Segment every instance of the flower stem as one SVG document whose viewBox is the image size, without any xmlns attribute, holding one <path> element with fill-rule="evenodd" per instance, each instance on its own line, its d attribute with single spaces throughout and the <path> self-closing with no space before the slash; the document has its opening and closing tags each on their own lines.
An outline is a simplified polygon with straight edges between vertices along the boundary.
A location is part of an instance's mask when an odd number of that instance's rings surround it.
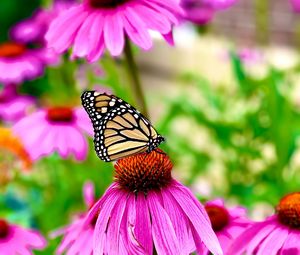
<svg viewBox="0 0 300 255">
<path fill-rule="evenodd" d="M 135 96 L 136 102 L 138 108 L 144 116 L 148 117 L 148 113 L 144 95 L 143 91 L 138 72 L 138 69 L 136 64 L 134 58 L 132 50 L 130 43 L 128 39 L 126 39 L 125 48 L 124 53 L 125 51 L 125 56 L 127 64 L 127 70 L 131 78 L 131 82 L 130 83 Z"/>
</svg>

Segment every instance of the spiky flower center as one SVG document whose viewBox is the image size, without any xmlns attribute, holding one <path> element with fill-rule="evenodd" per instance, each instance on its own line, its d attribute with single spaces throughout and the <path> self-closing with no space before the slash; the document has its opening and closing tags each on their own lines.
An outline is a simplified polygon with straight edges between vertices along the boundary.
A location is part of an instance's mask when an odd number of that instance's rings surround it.
<svg viewBox="0 0 300 255">
<path fill-rule="evenodd" d="M 206 205 L 205 208 L 207 213 L 209 217 L 214 231 L 219 231 L 221 230 L 228 225 L 229 221 L 229 216 L 228 211 L 224 208 L 220 206 L 214 205 Z"/>
<path fill-rule="evenodd" d="M 7 237 L 9 233 L 9 226 L 7 222 L 5 220 L 1 219 L 0 220 L 0 239 L 3 239 Z"/>
<path fill-rule="evenodd" d="M 74 113 L 72 108 L 66 107 L 52 107 L 47 110 L 47 119 L 52 122 L 56 123 L 67 122 L 72 122 L 74 118 Z"/>
<path fill-rule="evenodd" d="M 276 208 L 276 209 L 278 216 L 279 221 L 283 224 L 288 226 L 292 228 L 300 229 L 300 192 L 296 192 L 287 195 L 280 200 L 279 204 Z"/>
<path fill-rule="evenodd" d="M 26 49 L 27 48 L 23 45 L 18 43 L 12 42 L 7 42 L 0 44 L 0 57 L 9 58 L 11 58 L 19 56 L 25 53 Z"/>
<path fill-rule="evenodd" d="M 128 1 L 129 0 L 89 0 L 89 5 L 94 8 L 114 8 Z"/>
<path fill-rule="evenodd" d="M 149 153 L 147 152 L 123 158 L 117 161 L 115 165 L 115 179 L 119 184 L 121 188 L 134 192 L 142 192 L 146 193 L 151 190 L 159 189 L 169 184 L 171 177 L 171 171 L 173 166 L 168 156 L 160 149 L 156 149 Z"/>
</svg>

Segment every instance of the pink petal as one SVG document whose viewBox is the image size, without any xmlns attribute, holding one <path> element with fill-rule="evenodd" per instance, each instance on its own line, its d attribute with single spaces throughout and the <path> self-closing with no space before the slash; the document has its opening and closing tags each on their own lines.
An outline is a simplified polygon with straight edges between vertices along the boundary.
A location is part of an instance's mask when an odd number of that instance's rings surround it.
<svg viewBox="0 0 300 255">
<path fill-rule="evenodd" d="M 104 50 L 104 37 L 103 33 L 104 25 L 104 18 L 102 15 L 98 15 L 95 19 L 93 24 L 90 30 L 90 34 L 89 35 L 91 44 L 90 46 L 90 50 L 88 54 L 87 58 L 89 62 L 93 62 L 99 59 L 99 57 L 103 54 Z"/>
<path fill-rule="evenodd" d="M 99 210 L 102 206 L 104 202 L 112 196 L 116 196 L 119 194 L 119 190 L 117 184 L 115 183 L 109 186 L 109 187 L 103 195 L 94 205 L 89 211 L 84 220 L 84 225 L 90 225 L 90 222 L 94 219 L 95 215 L 99 212 Z"/>
<path fill-rule="evenodd" d="M 170 10 L 171 13 L 174 13 L 181 16 L 185 15 L 183 10 L 178 2 L 179 1 L 169 0 L 163 0 L 165 1 L 157 0 L 147 0 L 153 2 L 160 6 L 169 10 Z"/>
<path fill-rule="evenodd" d="M 83 23 L 76 35 L 74 42 L 73 52 L 72 55 L 75 56 L 81 57 L 86 56 L 90 49 L 90 40 L 89 36 L 90 30 L 92 26 L 97 15 L 97 13 L 93 13 L 89 15 Z"/>
<path fill-rule="evenodd" d="M 72 144 L 68 143 L 69 150 L 74 153 L 76 159 L 79 160 L 83 160 L 86 158 L 88 150 L 88 145 L 86 140 L 82 133 L 76 128 L 72 126 L 66 126 L 65 128 L 66 130 L 65 131 L 66 141 L 72 141 Z"/>
<path fill-rule="evenodd" d="M 189 254 L 193 251 L 195 250 L 195 246 L 193 242 L 193 239 L 189 230 L 189 227 L 190 223 L 186 216 L 185 215 L 182 210 L 172 196 L 170 196 L 163 190 L 161 191 L 162 195 L 164 208 L 169 216 L 174 227 L 175 232 L 179 242 L 179 245 L 181 254 Z"/>
<path fill-rule="evenodd" d="M 88 230 L 86 230 L 80 232 L 80 236 L 77 236 L 74 243 L 68 250 L 66 254 L 67 255 L 77 255 L 79 254 L 84 255 L 84 250 L 88 249 L 90 255 L 92 252 L 92 245 L 90 246 L 88 245 L 91 241 L 93 237 L 93 232 Z"/>
<path fill-rule="evenodd" d="M 108 49 L 113 56 L 117 56 L 120 55 L 124 47 L 124 37 L 122 20 L 118 12 L 120 12 L 116 10 L 114 14 L 108 14 L 105 16 L 104 31 L 104 37 L 105 43 Z"/>
<path fill-rule="evenodd" d="M 162 15 L 161 15 L 152 9 L 148 7 L 138 4 L 133 7 L 135 11 L 144 22 L 148 28 L 159 32 L 163 34 L 168 34 L 171 30 L 171 25 L 167 18 Z"/>
<path fill-rule="evenodd" d="M 175 44 L 173 36 L 173 32 L 171 30 L 169 33 L 165 34 L 162 35 L 165 40 L 170 46 L 174 46 Z"/>
<path fill-rule="evenodd" d="M 45 36 L 45 38 L 48 42 L 48 47 L 53 47 L 56 51 L 60 53 L 66 50 L 70 46 L 74 39 L 74 37 L 78 29 L 87 16 L 89 14 L 84 10 L 82 5 L 78 5 L 71 8 L 67 10 L 62 12 L 51 24 L 48 31 Z"/>
<path fill-rule="evenodd" d="M 94 132 L 92 124 L 90 119 L 89 118 L 88 114 L 86 112 L 83 108 L 84 107 L 76 108 L 74 112 L 76 117 L 75 122 L 76 126 L 78 127 L 90 135 L 93 136 Z"/>
<path fill-rule="evenodd" d="M 252 252 L 261 241 L 265 238 L 266 234 L 270 232 L 271 231 L 276 227 L 274 226 L 269 224 L 269 222 L 262 222 L 260 223 L 256 223 L 243 232 L 233 243 L 229 249 L 228 253 L 231 254 L 242 254 L 247 248 L 247 254 L 251 254 Z"/>
<path fill-rule="evenodd" d="M 152 46 L 152 40 L 147 28 L 144 23 L 140 18 L 134 11 L 130 6 L 126 6 L 126 10 L 124 12 L 123 21 L 125 29 L 128 35 L 133 42 L 142 48 L 146 50 L 150 49 Z"/>
<path fill-rule="evenodd" d="M 180 255 L 180 250 L 178 241 L 175 232 L 174 228 L 170 219 L 168 215 L 160 203 L 160 199 L 158 198 L 157 194 L 150 190 L 147 197 L 148 205 L 150 212 L 152 220 L 152 230 L 153 238 L 156 250 L 159 255 L 168 254 L 176 255 L 176 254 Z"/>
<path fill-rule="evenodd" d="M 109 225 L 107 231 L 107 239 L 110 240 L 109 244 L 112 244 L 107 247 L 108 251 L 107 249 L 108 254 L 117 254 L 119 253 L 120 239 L 120 228 L 126 205 L 127 200 L 125 196 L 127 195 L 123 194 L 123 196 L 119 198 L 119 201 L 117 201 L 111 214 L 111 219 L 112 219 L 109 223 Z"/>
<path fill-rule="evenodd" d="M 120 244 L 120 250 L 125 253 L 125 255 L 129 254 L 142 255 L 147 254 L 144 248 L 135 234 L 135 228 L 136 224 L 143 224 L 143 222 L 138 222 L 137 220 L 137 216 L 136 199 L 134 194 L 130 194 L 128 197 L 127 203 L 127 207 L 125 213 L 124 218 L 122 222 L 121 233 L 122 240 Z M 145 230 L 151 232 L 151 224 L 149 229 Z M 146 209 L 144 204 L 143 210 L 148 210 L 148 208 Z M 152 236 L 151 238 L 151 245 L 152 243 Z"/>
<path fill-rule="evenodd" d="M 162 15 L 168 18 L 170 22 L 171 22 L 175 25 L 178 25 L 179 21 L 178 18 L 173 11 L 169 10 L 166 8 L 151 1 L 146 0 L 142 0 L 145 5 L 149 6 L 154 10 L 161 14 Z"/>
<path fill-rule="evenodd" d="M 134 226 L 134 232 L 136 236 L 137 239 L 142 246 L 146 254 L 152 254 L 153 252 L 153 247 L 151 229 L 150 214 L 147 206 L 147 202 L 144 195 L 139 193 L 137 196 L 136 201 L 136 221 Z"/>
<path fill-rule="evenodd" d="M 294 231 L 292 230 L 290 234 L 288 236 L 285 242 L 281 251 L 280 255 L 300 255 L 300 248 L 299 244 L 300 236 L 300 231 L 294 230 Z"/>
<path fill-rule="evenodd" d="M 91 207 L 94 204 L 95 200 L 95 188 L 93 182 L 89 181 L 86 181 L 84 184 L 83 189 L 83 193 L 84 201 L 87 207 Z"/>
<path fill-rule="evenodd" d="M 118 201 L 121 201 L 125 199 L 126 194 L 119 190 L 119 191 L 114 190 L 109 195 L 108 193 L 105 202 L 104 200 L 100 211 L 99 214 L 96 224 L 95 228 L 94 241 L 94 255 L 102 255 L 104 251 L 105 242 L 106 236 L 106 231 L 109 224 L 109 219 L 111 218 L 112 212 Z"/>
<path fill-rule="evenodd" d="M 251 255 L 265 238 L 274 230 L 276 226 L 275 224 L 270 224 L 268 221 L 268 224 L 264 224 L 264 222 L 260 223 L 257 223 L 260 225 L 259 230 L 256 229 L 256 231 L 259 231 L 251 240 L 248 240 L 247 249 L 247 255 Z M 252 227 L 250 227 L 250 232 L 251 231 Z"/>
<path fill-rule="evenodd" d="M 223 254 L 222 250 L 220 246 L 217 238 L 211 227 L 211 223 L 207 221 L 207 212 L 203 213 L 203 212 L 199 210 L 199 205 L 201 205 L 198 201 L 196 202 L 190 199 L 189 193 L 184 192 L 180 189 L 171 186 L 168 190 L 169 194 L 173 196 L 189 219 L 192 224 L 199 234 L 201 239 L 206 246 L 212 253 L 217 254 Z"/>
<path fill-rule="evenodd" d="M 283 245 L 288 235 L 288 230 L 287 228 L 278 226 L 277 228 L 276 228 L 270 233 L 259 247 L 256 254 L 259 255 L 266 255 L 264 254 L 272 255 L 276 255 Z"/>
</svg>

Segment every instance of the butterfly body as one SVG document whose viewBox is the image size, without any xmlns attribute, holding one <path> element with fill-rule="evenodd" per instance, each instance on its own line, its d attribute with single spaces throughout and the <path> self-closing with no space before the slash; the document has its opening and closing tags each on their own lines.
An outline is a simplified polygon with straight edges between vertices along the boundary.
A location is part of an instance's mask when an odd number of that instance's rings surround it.
<svg viewBox="0 0 300 255">
<path fill-rule="evenodd" d="M 81 95 L 82 103 L 90 118 L 93 124 L 95 134 L 94 143 L 96 152 L 100 159 L 108 162 L 131 155 L 144 152 L 150 152 L 159 146 L 164 140 L 162 136 L 158 134 L 147 119 L 131 105 L 119 98 L 113 95 L 101 94 L 94 91 L 86 91 Z"/>
</svg>

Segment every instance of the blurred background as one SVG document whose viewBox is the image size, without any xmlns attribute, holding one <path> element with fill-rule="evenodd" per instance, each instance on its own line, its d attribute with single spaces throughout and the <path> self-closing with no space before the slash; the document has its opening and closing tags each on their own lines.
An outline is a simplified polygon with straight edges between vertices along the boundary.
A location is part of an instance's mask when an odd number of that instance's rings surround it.
<svg viewBox="0 0 300 255">
<path fill-rule="evenodd" d="M 175 47 L 170 47 L 154 33 L 155 45 L 148 53 L 135 48 L 135 52 L 151 121 L 161 135 L 166 136 L 166 142 L 161 146 L 170 156 L 174 164 L 174 177 L 190 187 L 201 201 L 223 196 L 229 204 L 240 204 L 248 208 L 252 219 L 260 220 L 274 211 L 274 207 L 282 196 L 293 191 L 299 191 L 300 183 L 300 65 L 299 58 L 300 36 L 300 1 L 264 0 L 238 0 L 226 9 L 218 10 L 199 23 L 184 21 L 174 29 Z M 82 198 L 82 185 L 89 179 L 95 183 L 97 196 L 101 196 L 113 179 L 113 166 L 98 159 L 93 149 L 92 138 L 88 137 L 89 149 L 86 160 L 77 161 L 71 156 L 63 160 L 56 152 L 34 161 L 30 170 L 8 169 L 5 147 L 0 145 L 2 165 L 0 175 L 0 215 L 27 226 L 38 227 L 46 236 L 50 231 L 67 224 L 76 213 L 86 210 Z M 24 81 L 18 87 L 18 94 L 34 96 L 37 102 L 28 112 L 52 105 L 80 105 L 80 94 L 85 89 L 96 88 L 102 91 L 110 91 L 134 104 L 128 84 L 130 82 L 124 73 L 122 60 L 105 57 L 98 63 L 89 65 L 82 60 L 70 61 L 66 53 L 57 65 L 46 67 L 42 75 L 34 79 Z M 52 0 L 0 0 L 0 42 L 7 41 L 12 27 L 24 19 L 32 17 L 38 8 L 51 8 Z M 47 250 L 36 254 L 52 254 L 59 240 L 51 240 Z M 2 127 L 12 128 L 16 123 L 2 119 Z M 4 92 L 6 84 L 1 84 Z M 13 174 L 6 175 L 8 170 Z"/>
</svg>

